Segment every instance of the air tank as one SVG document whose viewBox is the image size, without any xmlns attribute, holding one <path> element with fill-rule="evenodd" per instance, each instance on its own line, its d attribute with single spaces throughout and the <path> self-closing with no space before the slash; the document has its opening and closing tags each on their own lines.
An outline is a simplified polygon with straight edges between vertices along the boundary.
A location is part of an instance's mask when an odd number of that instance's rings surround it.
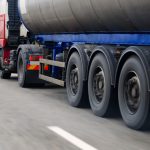
<svg viewBox="0 0 150 150">
<path fill-rule="evenodd" d="M 80 33 L 109 32 L 146 32 L 150 31 L 150 0 L 19 0 L 19 8 L 21 17 L 24 24 L 28 30 L 35 34 L 44 34 L 65 33 Z"/>
</svg>

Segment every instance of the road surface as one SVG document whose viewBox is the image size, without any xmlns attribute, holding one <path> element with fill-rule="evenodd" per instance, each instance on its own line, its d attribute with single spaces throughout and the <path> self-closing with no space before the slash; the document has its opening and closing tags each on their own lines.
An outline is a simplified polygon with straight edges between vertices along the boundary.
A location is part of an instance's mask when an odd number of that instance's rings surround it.
<svg viewBox="0 0 150 150">
<path fill-rule="evenodd" d="M 83 109 L 72 108 L 72 107 L 68 105 L 65 89 L 54 86 L 48 86 L 44 88 L 40 88 L 24 89 L 20 88 L 17 83 L 17 79 L 14 75 L 10 80 L 0 80 L 0 150 L 81 150 L 79 149 L 88 150 L 150 150 L 150 131 L 142 132 L 138 132 L 130 129 L 125 126 L 122 120 L 119 116 L 107 119 L 101 118 L 94 116 L 92 112 L 89 108 Z"/>
</svg>

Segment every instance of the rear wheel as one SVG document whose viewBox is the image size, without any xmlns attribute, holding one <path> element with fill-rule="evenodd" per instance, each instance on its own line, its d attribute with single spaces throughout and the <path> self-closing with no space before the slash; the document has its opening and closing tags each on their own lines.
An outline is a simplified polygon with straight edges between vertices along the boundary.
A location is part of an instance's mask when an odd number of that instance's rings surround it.
<svg viewBox="0 0 150 150">
<path fill-rule="evenodd" d="M 120 75 L 118 92 L 119 104 L 120 110 L 124 121 L 130 128 L 137 129 L 137 130 L 140 129 L 144 128 L 148 125 L 149 119 L 149 108 L 150 110 L 149 103 L 149 99 L 148 88 L 146 78 L 146 74 L 143 66 L 139 58 L 135 56 L 132 56 L 126 61 L 123 67 Z"/>
<path fill-rule="evenodd" d="M 67 68 L 66 81 L 66 85 L 68 100 L 70 104 L 71 105 L 75 107 L 81 107 L 86 105 L 88 101 L 87 92 L 87 87 L 85 81 L 84 83 L 83 74 L 83 69 L 81 60 L 79 54 L 76 52 L 74 52 L 71 56 L 69 60 Z"/>
<path fill-rule="evenodd" d="M 106 58 L 103 54 L 99 53 L 94 57 L 90 67 L 88 82 L 88 89 L 90 104 L 93 111 L 97 116 L 103 117 L 108 116 L 110 115 L 112 111 L 113 95 L 113 89 L 111 85 L 111 74 L 109 69 L 109 65 Z"/>
</svg>

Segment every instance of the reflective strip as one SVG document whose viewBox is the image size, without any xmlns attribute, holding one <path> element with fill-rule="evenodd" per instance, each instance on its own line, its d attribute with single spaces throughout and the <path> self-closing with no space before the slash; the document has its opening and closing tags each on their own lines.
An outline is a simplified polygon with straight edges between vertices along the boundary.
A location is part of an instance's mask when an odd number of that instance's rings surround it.
<svg viewBox="0 0 150 150">
<path fill-rule="evenodd" d="M 39 70 L 39 65 L 29 65 L 31 64 L 27 65 L 27 70 Z"/>
<path fill-rule="evenodd" d="M 31 70 L 35 71 L 39 71 L 39 67 L 40 69 L 39 65 L 34 65 L 28 64 L 27 66 L 27 70 L 31 71 Z M 44 70 L 47 71 L 48 71 L 49 67 L 46 65 L 45 67 L 44 65 Z"/>
</svg>

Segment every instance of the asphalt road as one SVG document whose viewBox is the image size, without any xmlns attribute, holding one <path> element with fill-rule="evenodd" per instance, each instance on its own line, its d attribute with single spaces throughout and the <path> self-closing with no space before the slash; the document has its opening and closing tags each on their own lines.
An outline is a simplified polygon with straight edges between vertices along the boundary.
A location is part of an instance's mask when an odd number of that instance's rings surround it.
<svg viewBox="0 0 150 150">
<path fill-rule="evenodd" d="M 94 116 L 92 112 L 89 108 L 85 109 L 79 109 L 70 107 L 67 102 L 66 93 L 65 89 L 54 86 L 49 86 L 42 88 L 23 89 L 18 86 L 16 77 L 11 78 L 13 79 L 7 80 L 0 80 L 0 150 L 81 150 L 79 149 L 88 150 L 107 150 L 150 150 L 150 131 L 142 132 L 135 131 L 130 129 L 125 126 L 121 118 L 119 115 L 115 117 L 107 119 L 101 118 Z M 70 143 L 72 139 L 74 143 Z M 55 131 L 51 129 L 57 129 Z"/>
</svg>

